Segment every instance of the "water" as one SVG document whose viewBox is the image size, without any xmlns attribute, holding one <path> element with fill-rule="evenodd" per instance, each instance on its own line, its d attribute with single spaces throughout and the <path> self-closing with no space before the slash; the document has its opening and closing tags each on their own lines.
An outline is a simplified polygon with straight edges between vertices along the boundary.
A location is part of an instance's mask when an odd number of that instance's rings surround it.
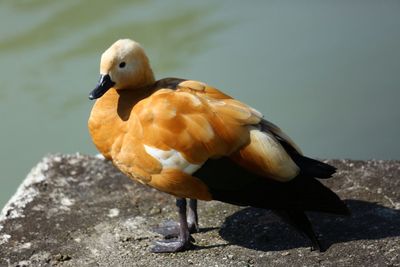
<svg viewBox="0 0 400 267">
<path fill-rule="evenodd" d="M 86 98 L 98 79 L 99 55 L 118 38 L 127 37 L 140 41 L 146 49 L 157 77 L 174 76 L 202 80 L 223 90 L 262 111 L 265 116 L 285 129 L 307 154 L 324 158 L 385 159 L 400 159 L 400 112 L 398 103 L 400 99 L 400 5 L 399 1 L 287 1 L 189 1 L 41 1 L 3 0 L 0 4 L 0 56 L 1 78 L 0 101 L 0 208 L 5 203 L 28 172 L 44 155 L 55 152 L 70 153 L 78 152 L 92 154 L 96 153 L 87 132 L 86 123 L 92 103 Z"/>
</svg>

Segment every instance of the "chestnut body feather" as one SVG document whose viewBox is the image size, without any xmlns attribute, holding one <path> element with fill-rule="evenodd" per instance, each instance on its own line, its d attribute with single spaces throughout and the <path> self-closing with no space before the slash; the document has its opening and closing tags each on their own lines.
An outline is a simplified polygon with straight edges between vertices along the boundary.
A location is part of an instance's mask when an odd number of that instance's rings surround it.
<svg viewBox="0 0 400 267">
<path fill-rule="evenodd" d="M 262 115 L 248 106 L 222 93 L 216 89 L 195 81 L 182 81 L 176 84 L 174 79 L 170 78 L 156 82 L 140 90 L 122 90 L 110 89 L 95 103 L 89 121 L 89 129 L 95 144 L 101 153 L 107 158 L 111 159 L 119 169 L 132 178 L 178 197 L 195 198 L 209 201 L 211 197 L 200 180 L 189 172 L 185 172 L 179 164 L 172 166 L 166 165 L 145 147 L 167 152 L 172 151 L 178 152 L 187 163 L 202 166 L 209 158 L 229 157 L 238 164 L 263 177 L 280 181 L 288 181 L 296 177 L 300 170 L 290 156 L 272 133 L 261 130 Z M 163 84 L 166 88 L 159 88 L 158 84 Z M 170 177 L 171 170 L 175 176 Z"/>
<path fill-rule="evenodd" d="M 100 69 L 101 76 L 98 86 L 91 92 L 90 99 L 97 99 L 89 119 L 89 130 L 94 143 L 100 152 L 124 173 L 133 179 L 179 198 L 206 200 L 214 199 L 234 204 L 273 209 L 309 236 L 315 247 L 319 246 L 304 211 L 310 210 L 342 214 L 348 214 L 347 206 L 332 192 L 314 178 L 329 178 L 335 172 L 335 168 L 319 161 L 305 157 L 293 141 L 275 125 L 264 119 L 261 113 L 247 105 L 202 82 L 175 78 L 168 78 L 156 81 L 144 51 L 136 42 L 128 40 L 119 40 L 103 54 Z M 175 245 L 174 249 L 184 250 L 190 240 Z M 164 244 L 158 252 L 165 252 L 172 248 Z M 183 232 L 179 236 L 186 236 Z"/>
</svg>

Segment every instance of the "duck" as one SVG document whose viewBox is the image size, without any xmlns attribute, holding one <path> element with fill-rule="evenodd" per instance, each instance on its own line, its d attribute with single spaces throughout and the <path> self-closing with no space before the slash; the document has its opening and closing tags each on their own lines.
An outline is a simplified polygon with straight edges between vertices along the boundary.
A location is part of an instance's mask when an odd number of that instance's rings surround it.
<svg viewBox="0 0 400 267">
<path fill-rule="evenodd" d="M 197 206 L 198 200 L 205 201 L 215 200 L 240 206 L 247 206 L 272 210 L 309 239 L 312 249 L 323 251 L 306 213 L 310 211 L 334 214 L 339 216 L 351 214 L 348 207 L 334 192 L 319 181 L 333 176 L 336 171 L 335 167 L 321 161 L 305 156 L 295 142 L 276 125 L 264 118 L 263 114 L 254 108 L 203 82 L 189 79 L 175 78 L 165 78 L 156 80 L 148 58 L 142 46 L 137 42 L 130 39 L 120 39 L 115 42 L 101 55 L 100 68 L 100 78 L 96 86 L 89 94 L 89 99 L 95 101 L 88 120 L 88 127 L 91 138 L 98 151 L 118 169 L 133 180 L 174 196 L 180 220 L 172 226 L 166 224 L 157 230 L 169 238 L 154 241 L 151 251 L 157 253 L 171 253 L 193 249 L 195 245 L 192 234 L 199 231 Z"/>
</svg>

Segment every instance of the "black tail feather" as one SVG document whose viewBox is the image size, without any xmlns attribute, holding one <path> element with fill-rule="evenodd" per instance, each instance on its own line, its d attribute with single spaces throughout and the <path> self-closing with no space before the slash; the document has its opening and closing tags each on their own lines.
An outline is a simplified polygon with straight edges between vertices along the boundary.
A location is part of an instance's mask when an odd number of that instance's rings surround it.
<svg viewBox="0 0 400 267">
<path fill-rule="evenodd" d="M 330 165 L 317 160 L 306 157 L 299 154 L 294 154 L 296 155 L 291 155 L 296 164 L 300 167 L 302 176 L 306 176 L 319 178 L 326 179 L 332 177 L 332 175 L 336 172 L 336 168 Z"/>
<path fill-rule="evenodd" d="M 347 215 L 349 211 L 343 201 L 332 191 L 317 180 L 311 177 L 301 174 L 289 182 L 280 182 L 256 175 L 239 166 L 228 158 L 222 158 L 214 160 L 208 160 L 194 175 L 202 180 L 208 187 L 213 199 L 237 205 L 246 206 L 250 206 L 269 209 L 290 210 L 315 211 Z"/>
<path fill-rule="evenodd" d="M 321 178 L 326 178 L 335 172 L 335 168 L 327 164 L 311 159 L 302 156 L 298 154 L 299 156 L 296 163 L 304 167 L 298 176 L 289 182 L 278 182 L 274 180 L 259 176 L 239 166 L 228 158 L 223 158 L 207 161 L 194 175 L 202 180 L 208 187 L 213 199 L 241 206 L 251 206 L 259 208 L 272 209 L 300 232 L 305 234 L 312 241 L 312 248 L 322 251 L 321 246 L 304 211 L 316 211 L 336 214 L 341 215 L 349 215 L 350 211 L 341 199 L 336 194 L 313 177 L 317 176 Z"/>
<path fill-rule="evenodd" d="M 305 211 L 289 210 L 281 210 L 277 211 L 273 211 L 297 230 L 302 233 L 307 237 L 309 238 L 312 244 L 312 250 L 317 250 L 321 252 L 325 251 L 323 250 L 317 237 L 307 216 L 304 212 Z"/>
<path fill-rule="evenodd" d="M 300 169 L 303 176 L 313 177 L 320 178 L 324 179 L 329 178 L 336 172 L 336 168 L 328 164 L 322 162 L 302 155 L 288 143 L 285 140 L 277 139 L 291 157 L 292 159 Z"/>
<path fill-rule="evenodd" d="M 343 215 L 348 215 L 349 211 L 346 205 L 340 199 L 337 195 L 314 178 L 298 177 L 288 183 L 282 183 L 265 180 L 245 186 L 239 190 L 228 190 L 214 189 L 210 190 L 214 199 L 233 204 L 245 206 L 251 206 L 261 208 L 285 210 L 294 210 L 315 211 Z"/>
</svg>

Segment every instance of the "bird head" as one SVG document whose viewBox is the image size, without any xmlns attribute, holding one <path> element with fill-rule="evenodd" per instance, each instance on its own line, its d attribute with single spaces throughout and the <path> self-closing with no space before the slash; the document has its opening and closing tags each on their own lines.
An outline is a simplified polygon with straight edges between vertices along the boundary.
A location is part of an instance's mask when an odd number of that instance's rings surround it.
<svg viewBox="0 0 400 267">
<path fill-rule="evenodd" d="M 100 71 L 100 78 L 98 83 L 89 96 L 91 100 L 99 98 L 107 92 L 110 88 L 114 88 L 118 90 L 133 89 L 141 88 L 154 82 L 154 76 L 147 57 L 143 49 L 139 43 L 129 39 L 120 39 L 110 46 L 101 56 Z"/>
</svg>

